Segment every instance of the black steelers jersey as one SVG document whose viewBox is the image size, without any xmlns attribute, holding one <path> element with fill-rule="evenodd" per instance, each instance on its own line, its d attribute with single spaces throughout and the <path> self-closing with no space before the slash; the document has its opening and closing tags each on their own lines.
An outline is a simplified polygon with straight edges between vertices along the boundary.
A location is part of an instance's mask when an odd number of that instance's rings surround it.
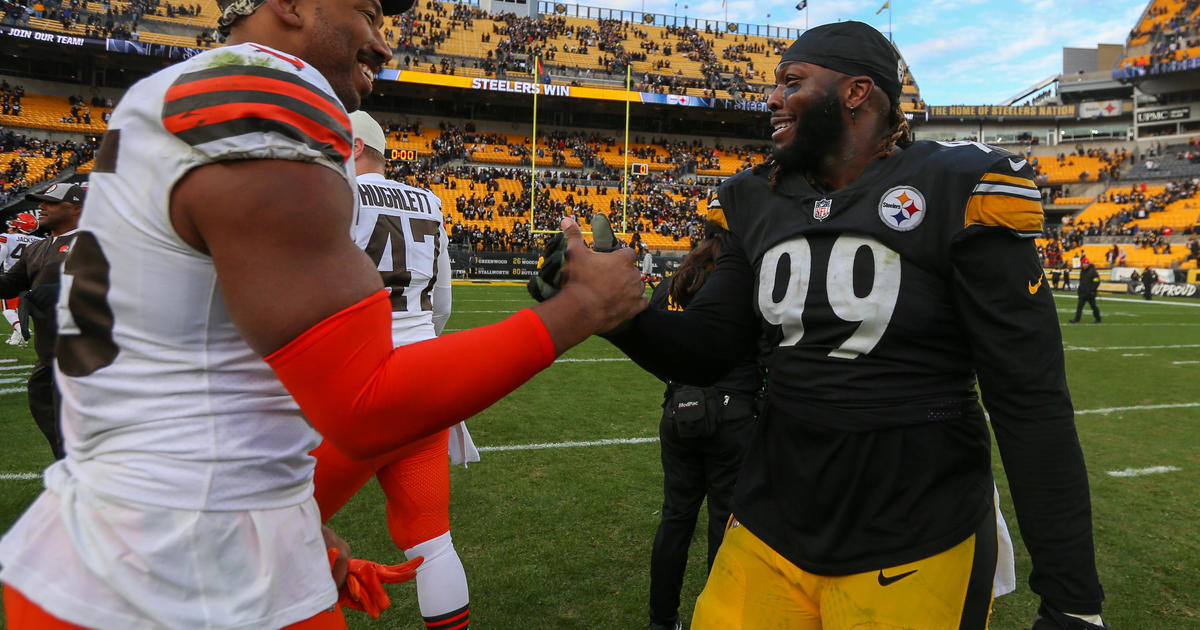
<svg viewBox="0 0 1200 630">
<path fill-rule="evenodd" d="M 1028 162 L 996 147 L 969 142 L 919 142 L 874 163 L 851 185 L 829 193 L 815 188 L 800 174 L 782 173 L 773 190 L 767 170 L 742 172 L 721 185 L 719 203 L 733 236 L 706 284 L 683 313 L 645 312 L 614 342 L 646 369 L 702 385 L 731 364 L 742 349 L 760 339 L 766 344 L 767 402 L 738 483 L 734 515 L 768 545 L 803 569 L 822 575 L 841 575 L 887 568 L 933 555 L 967 539 L 983 518 L 993 518 L 990 436 L 975 390 L 977 380 L 995 431 L 1027 547 L 1035 559 L 1031 587 L 1063 610 L 1098 612 L 1102 595 L 1094 566 L 1087 480 L 1074 424 L 1053 297 L 1044 285 L 1032 238 L 1042 231 L 1042 207 Z M 1048 478 L 1061 483 L 1048 492 Z"/>
</svg>

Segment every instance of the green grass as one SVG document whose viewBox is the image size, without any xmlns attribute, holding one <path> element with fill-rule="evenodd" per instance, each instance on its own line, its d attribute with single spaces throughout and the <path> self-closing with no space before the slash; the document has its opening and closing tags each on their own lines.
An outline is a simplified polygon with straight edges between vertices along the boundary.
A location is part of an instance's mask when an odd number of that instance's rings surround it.
<svg viewBox="0 0 1200 630">
<path fill-rule="evenodd" d="M 1105 408 L 1199 403 L 1198 363 L 1174 363 L 1200 360 L 1200 307 L 1101 298 L 1105 324 L 1063 324 L 1069 375 L 1091 481 L 1098 561 L 1108 597 L 1104 618 L 1113 628 L 1126 630 L 1193 629 L 1200 623 L 1200 406 L 1094 412 Z M 452 470 L 452 533 L 469 575 L 474 627 L 492 630 L 641 628 L 646 622 L 649 553 L 661 503 L 661 471 L 656 443 L 484 452 L 481 463 Z M 628 361 L 559 363 L 469 423 L 478 446 L 494 446 L 656 436 L 662 385 Z M 380 490 L 371 482 L 330 524 L 351 543 L 356 555 L 390 563 L 403 559 L 386 534 Z M 49 462 L 49 454 L 26 409 L 23 394 L 0 395 L 0 428 L 5 436 L 0 472 L 37 472 Z M 490 323 L 529 303 L 522 287 L 457 286 L 450 330 Z M 1019 591 L 995 602 L 992 629 L 1025 630 L 1037 605 L 1025 582 L 1029 569 L 998 457 L 994 461 L 1004 509 L 1017 545 Z M 394 606 L 379 622 L 351 611 L 351 628 L 422 628 L 411 583 L 392 587 Z M 7 528 L 40 489 L 39 480 L 0 480 L 0 528 Z M 693 545 L 682 613 L 686 620 L 703 582 L 703 538 Z M 620 357 L 606 341 L 592 339 L 566 354 L 566 359 Z M 1179 467 L 1174 473 L 1118 478 L 1105 472 L 1159 465 Z M 0 345 L 0 357 L 32 362 L 32 352 Z M 1058 302 L 1063 322 L 1073 316 L 1074 297 L 1066 296 Z M 697 531 L 704 532 L 704 511 Z"/>
</svg>

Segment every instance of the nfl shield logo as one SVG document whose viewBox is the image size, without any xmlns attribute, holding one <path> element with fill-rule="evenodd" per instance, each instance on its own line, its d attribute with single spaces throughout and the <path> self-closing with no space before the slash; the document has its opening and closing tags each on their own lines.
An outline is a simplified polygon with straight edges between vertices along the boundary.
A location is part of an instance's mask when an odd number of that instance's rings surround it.
<svg viewBox="0 0 1200 630">
<path fill-rule="evenodd" d="M 815 202 L 813 213 L 814 220 L 822 221 L 829 217 L 831 213 L 832 199 L 822 199 Z"/>
</svg>

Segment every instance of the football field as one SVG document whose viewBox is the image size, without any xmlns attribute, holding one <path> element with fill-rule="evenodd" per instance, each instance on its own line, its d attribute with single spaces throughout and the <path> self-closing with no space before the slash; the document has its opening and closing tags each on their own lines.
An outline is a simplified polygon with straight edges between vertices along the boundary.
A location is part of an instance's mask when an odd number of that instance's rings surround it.
<svg viewBox="0 0 1200 630">
<path fill-rule="evenodd" d="M 661 470 L 657 438 L 663 386 L 602 339 L 590 339 L 526 385 L 468 423 L 483 461 L 452 470 L 451 531 L 469 576 L 473 628 L 497 630 L 643 628 L 646 623 L 649 554 L 661 503 Z M 1104 618 L 1114 630 L 1200 629 L 1200 301 L 1102 297 L 1103 325 L 1065 323 L 1074 314 L 1075 295 L 1061 294 L 1058 300 L 1071 388 L 1091 484 L 1098 561 L 1107 596 Z M 0 530 L 6 530 L 41 489 L 40 472 L 50 461 L 49 451 L 25 407 L 24 380 L 34 359 L 32 350 L 0 346 Z M 330 522 L 358 556 L 389 563 L 404 559 L 387 536 L 381 492 L 373 481 Z M 531 303 L 522 286 L 456 286 L 450 331 L 487 324 Z M 998 455 L 993 462 L 1005 513 L 1017 547 L 1018 592 L 996 600 L 991 627 L 998 630 L 1027 630 L 1037 603 L 1026 583 L 1029 568 Z M 412 583 L 391 587 L 394 605 L 378 622 L 349 610 L 350 628 L 422 628 Z M 681 615 L 686 622 L 703 581 L 704 544 L 701 538 L 693 544 Z M 697 531 L 705 531 L 703 511 Z"/>
</svg>

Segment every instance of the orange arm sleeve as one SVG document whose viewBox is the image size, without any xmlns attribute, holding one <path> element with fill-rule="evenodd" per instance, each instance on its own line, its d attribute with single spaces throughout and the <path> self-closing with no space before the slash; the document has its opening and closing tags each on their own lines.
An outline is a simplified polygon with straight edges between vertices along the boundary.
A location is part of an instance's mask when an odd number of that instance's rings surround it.
<svg viewBox="0 0 1200 630">
<path fill-rule="evenodd" d="M 341 452 L 360 460 L 386 453 L 417 439 L 449 427 L 476 414 L 515 389 L 554 361 L 556 354 L 547 328 L 532 310 L 525 309 L 497 323 L 393 349 L 391 335 L 391 310 L 386 291 L 382 290 L 317 324 L 283 347 L 265 358 L 315 428 Z"/>
</svg>

